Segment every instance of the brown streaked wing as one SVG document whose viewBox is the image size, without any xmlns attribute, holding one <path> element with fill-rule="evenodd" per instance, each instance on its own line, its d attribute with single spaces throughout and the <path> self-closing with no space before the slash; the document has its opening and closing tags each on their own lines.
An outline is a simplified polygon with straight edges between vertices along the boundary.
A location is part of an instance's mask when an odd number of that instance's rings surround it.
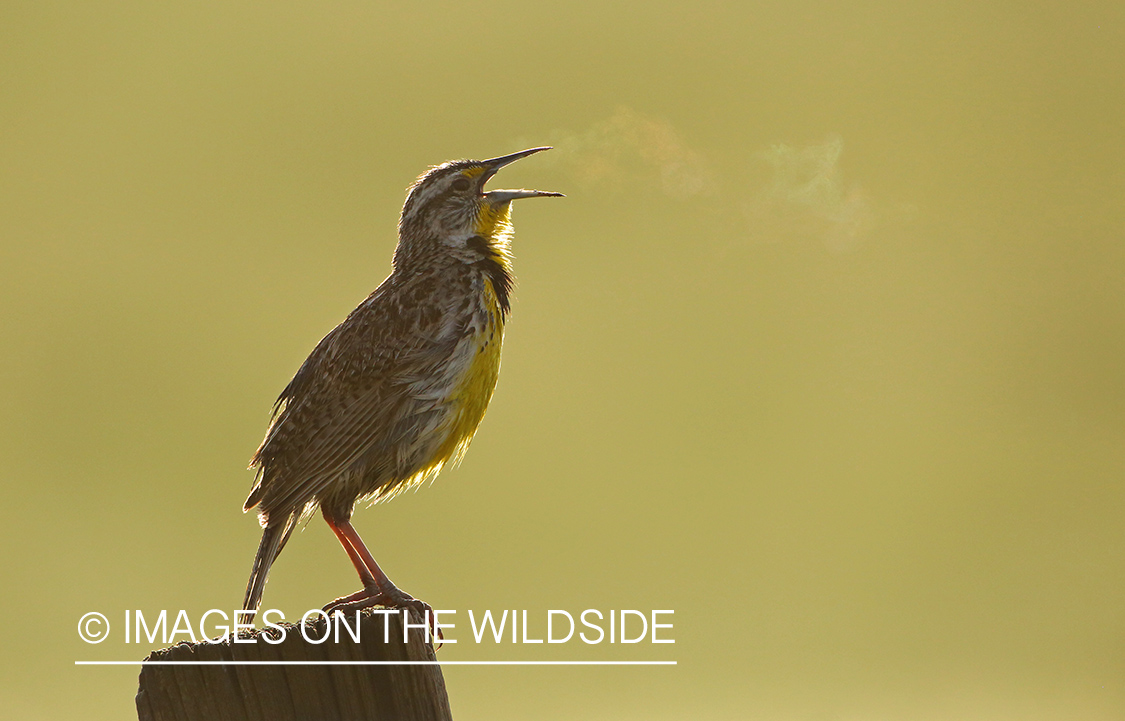
<svg viewBox="0 0 1125 721">
<path fill-rule="evenodd" d="M 265 448 L 260 497 L 262 509 L 298 510 L 358 459 L 381 444 L 393 444 L 410 399 L 406 387 L 437 359 L 447 357 L 459 338 L 435 338 L 435 329 L 395 321 L 380 323 L 381 338 L 373 344 L 369 328 L 360 322 L 340 328 L 339 347 L 327 343 L 305 396 L 291 400 L 268 443 L 279 448 Z"/>
<path fill-rule="evenodd" d="M 400 394 L 388 392 L 387 383 L 381 383 L 358 397 L 341 412 L 336 413 L 304 447 L 300 454 L 280 468 L 265 486 L 262 502 L 262 508 L 299 509 L 381 440 L 378 429 L 395 424 L 393 420 L 404 402 Z"/>
</svg>

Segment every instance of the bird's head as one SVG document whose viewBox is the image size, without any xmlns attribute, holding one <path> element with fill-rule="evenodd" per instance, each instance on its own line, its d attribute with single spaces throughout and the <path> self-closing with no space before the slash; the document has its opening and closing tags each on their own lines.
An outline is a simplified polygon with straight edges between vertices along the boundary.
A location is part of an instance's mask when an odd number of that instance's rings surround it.
<svg viewBox="0 0 1125 721">
<path fill-rule="evenodd" d="M 514 190 L 485 190 L 484 186 L 501 168 L 517 160 L 550 148 L 538 147 L 491 159 L 451 161 L 432 168 L 421 176 L 411 187 L 404 205 L 399 225 L 400 243 L 438 243 L 459 254 L 475 244 L 470 240 L 478 236 L 487 240 L 489 244 L 506 245 L 511 233 L 510 202 L 517 199 L 536 197 L 562 197 L 561 193 L 522 189 Z"/>
</svg>

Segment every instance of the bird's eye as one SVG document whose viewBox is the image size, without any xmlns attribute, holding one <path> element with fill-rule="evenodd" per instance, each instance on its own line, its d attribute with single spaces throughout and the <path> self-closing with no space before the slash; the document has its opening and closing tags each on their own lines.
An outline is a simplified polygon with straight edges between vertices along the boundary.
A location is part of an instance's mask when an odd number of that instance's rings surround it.
<svg viewBox="0 0 1125 721">
<path fill-rule="evenodd" d="M 463 192 L 469 189 L 471 182 L 466 178 L 462 177 L 453 181 L 452 186 L 451 184 L 452 189 L 458 192 Z"/>
</svg>

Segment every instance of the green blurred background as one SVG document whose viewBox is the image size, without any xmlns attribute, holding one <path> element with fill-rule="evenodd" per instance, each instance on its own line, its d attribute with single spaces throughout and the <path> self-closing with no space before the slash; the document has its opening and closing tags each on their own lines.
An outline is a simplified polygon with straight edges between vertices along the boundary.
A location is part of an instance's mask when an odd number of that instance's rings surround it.
<svg viewBox="0 0 1125 721">
<path fill-rule="evenodd" d="M 0 378 L 4 513 L 0 704 L 7 719 L 130 718 L 138 668 L 73 667 L 75 659 L 141 659 L 150 646 L 81 643 L 74 628 L 82 613 L 237 607 L 259 535 L 255 519 L 239 511 L 252 480 L 244 466 L 264 432 L 271 403 L 313 345 L 387 274 L 405 186 L 430 164 L 553 143 L 557 149 L 506 169 L 493 185 L 565 191 L 567 200 L 522 202 L 515 210 L 518 289 L 497 395 L 465 463 L 420 492 L 356 514 L 357 526 L 399 585 L 440 608 L 464 609 L 675 609 L 675 646 L 445 646 L 440 659 L 677 659 L 678 667 L 446 669 L 453 710 L 459 719 L 1119 719 L 1125 716 L 1125 170 L 1125 13 L 1121 4 L 924 3 L 551 3 L 427 4 L 223 2 L 95 4 L 9 1 L 0 5 Z M 353 570 L 327 528 L 316 519 L 288 547 L 273 570 L 264 605 L 297 614 L 358 587 Z"/>
</svg>

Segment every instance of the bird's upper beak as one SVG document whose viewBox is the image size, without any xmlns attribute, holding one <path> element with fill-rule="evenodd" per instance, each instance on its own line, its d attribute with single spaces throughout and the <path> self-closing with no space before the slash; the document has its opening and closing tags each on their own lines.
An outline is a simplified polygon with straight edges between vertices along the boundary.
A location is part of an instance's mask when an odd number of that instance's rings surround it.
<svg viewBox="0 0 1125 721">
<path fill-rule="evenodd" d="M 545 191 L 521 189 L 491 190 L 484 194 L 485 199 L 495 203 L 506 202 L 516 199 L 534 197 L 564 197 L 562 193 Z M 482 185 L 486 182 L 501 168 L 513 162 L 538 152 L 550 149 L 550 146 L 533 148 L 480 162 L 487 168 L 481 180 Z"/>
</svg>

